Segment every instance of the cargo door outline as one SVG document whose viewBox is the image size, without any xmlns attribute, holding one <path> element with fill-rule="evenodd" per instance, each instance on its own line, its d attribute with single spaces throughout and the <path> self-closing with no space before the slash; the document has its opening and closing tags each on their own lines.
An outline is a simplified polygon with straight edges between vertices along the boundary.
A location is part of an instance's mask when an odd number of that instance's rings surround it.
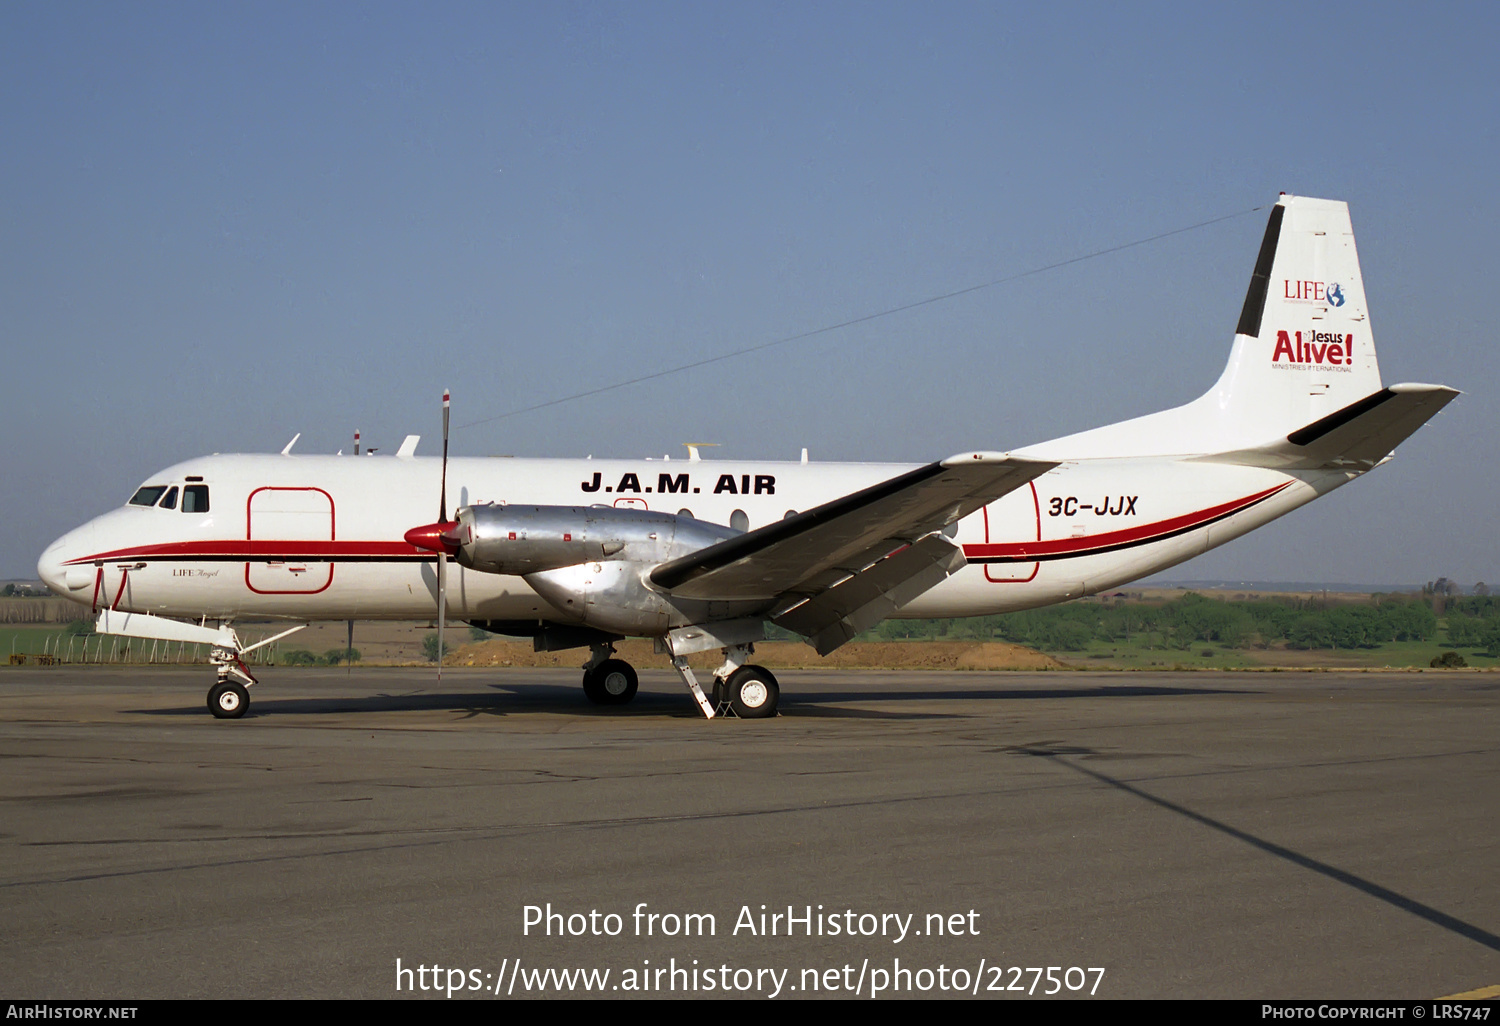
<svg viewBox="0 0 1500 1026">
<path fill-rule="evenodd" d="M 321 555 L 307 553 L 308 544 L 335 541 L 335 508 L 331 495 L 323 489 L 314 487 L 267 487 L 253 490 L 247 500 L 247 541 L 252 552 L 259 550 L 271 557 L 263 561 L 245 563 L 245 580 L 250 592 L 265 595 L 316 594 L 328 589 L 332 583 L 334 566 L 326 553 Z M 301 542 L 302 555 L 288 558 L 285 552 L 278 551 L 277 542 Z"/>
<path fill-rule="evenodd" d="M 1041 540 L 1041 526 L 1039 502 L 1034 482 L 1028 482 L 1029 497 L 1030 501 L 1026 502 L 1028 492 L 1017 489 L 993 503 L 983 507 L 985 543 L 1014 543 L 1020 541 Z M 1018 504 L 1021 511 L 1031 512 L 1035 527 L 1035 538 L 993 537 L 991 531 L 990 508 L 1002 504 L 1008 507 Z M 1034 561 L 1013 563 L 983 563 L 985 579 L 990 583 L 1005 584 L 1030 582 L 1036 578 L 1040 563 Z M 996 530 L 1003 529 L 1004 519 L 997 517 Z"/>
</svg>

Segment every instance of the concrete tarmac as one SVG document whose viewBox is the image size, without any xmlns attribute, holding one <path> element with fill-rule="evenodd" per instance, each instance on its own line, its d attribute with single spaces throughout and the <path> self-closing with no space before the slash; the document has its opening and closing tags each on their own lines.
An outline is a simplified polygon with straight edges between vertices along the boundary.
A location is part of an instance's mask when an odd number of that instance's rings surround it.
<svg viewBox="0 0 1500 1026">
<path fill-rule="evenodd" d="M 570 670 L 430 671 L 267 669 L 245 719 L 219 722 L 206 711 L 207 669 L 59 668 L 0 670 L 0 979 L 5 998 L 437 997 L 457 981 L 462 996 L 566 994 L 569 985 L 531 974 L 546 969 L 591 969 L 605 994 L 803 996 L 852 993 L 1010 998 L 1051 989 L 1099 997 L 1431 998 L 1500 984 L 1500 675 L 1465 673 L 916 673 L 787 671 L 780 718 L 704 722 L 673 674 L 646 669 L 637 701 L 620 711 L 590 707 Z"/>
</svg>

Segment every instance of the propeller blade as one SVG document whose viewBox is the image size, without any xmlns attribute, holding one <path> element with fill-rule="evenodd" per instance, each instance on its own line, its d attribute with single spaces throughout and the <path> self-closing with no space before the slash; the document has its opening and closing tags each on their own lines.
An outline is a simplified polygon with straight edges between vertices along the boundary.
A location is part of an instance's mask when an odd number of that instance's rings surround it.
<svg viewBox="0 0 1500 1026">
<path fill-rule="evenodd" d="M 446 509 L 446 467 L 448 459 L 449 442 L 450 396 L 449 390 L 445 390 L 443 397 L 443 432 L 442 471 L 440 491 L 440 514 L 438 519 L 440 523 L 447 522 Z"/>
<path fill-rule="evenodd" d="M 441 682 L 444 653 L 444 642 L 446 611 L 446 573 L 447 556 L 446 552 L 440 552 L 438 556 L 437 569 L 438 610 L 437 631 L 438 642 L 437 647 L 438 681 Z"/>
<path fill-rule="evenodd" d="M 440 492 L 440 511 L 438 524 L 432 526 L 438 530 L 419 528 L 407 533 L 407 540 L 415 546 L 430 548 L 436 542 L 437 560 L 437 600 L 438 608 L 437 631 L 437 651 L 438 681 L 441 682 L 445 635 L 448 544 L 452 544 L 451 540 L 442 537 L 442 532 L 449 526 L 446 511 L 446 472 L 448 459 L 450 424 L 450 392 L 445 389 L 443 396 L 443 441 Z"/>
</svg>

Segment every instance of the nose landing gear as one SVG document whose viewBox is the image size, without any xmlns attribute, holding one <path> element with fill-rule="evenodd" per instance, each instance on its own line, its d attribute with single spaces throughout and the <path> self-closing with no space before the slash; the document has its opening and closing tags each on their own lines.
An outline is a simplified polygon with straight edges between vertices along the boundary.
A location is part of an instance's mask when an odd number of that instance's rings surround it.
<svg viewBox="0 0 1500 1026">
<path fill-rule="evenodd" d="M 209 710 L 216 718 L 225 719 L 241 718 L 249 708 L 249 697 L 247 686 L 258 682 L 244 663 L 239 652 L 229 648 L 215 646 L 209 658 L 217 673 L 217 682 L 208 690 L 207 703 Z M 235 677 L 245 680 L 245 684 L 241 684 Z"/>
<path fill-rule="evenodd" d="M 217 718 L 230 719 L 242 717 L 250 704 L 247 688 L 236 681 L 220 681 L 209 690 L 207 701 L 209 710 Z"/>
</svg>

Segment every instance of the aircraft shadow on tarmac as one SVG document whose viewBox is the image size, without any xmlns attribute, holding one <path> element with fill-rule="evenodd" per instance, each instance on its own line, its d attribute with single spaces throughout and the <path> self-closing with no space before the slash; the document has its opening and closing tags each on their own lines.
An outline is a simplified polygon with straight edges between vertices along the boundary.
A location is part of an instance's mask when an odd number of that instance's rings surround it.
<svg viewBox="0 0 1500 1026">
<path fill-rule="evenodd" d="M 431 692 L 419 690 L 353 696 L 335 695 L 301 698 L 254 695 L 245 719 L 282 715 L 292 716 L 427 711 L 451 711 L 465 717 L 553 714 L 619 718 L 697 718 L 701 715 L 685 692 L 640 691 L 628 707 L 602 707 L 589 704 L 578 687 L 528 682 L 522 684 L 490 683 L 480 691 Z M 1194 688 L 1141 685 L 1093 685 L 1073 687 L 1011 689 L 1003 688 L 917 688 L 898 690 L 879 688 L 782 694 L 781 715 L 800 718 L 847 718 L 907 720 L 964 718 L 973 714 L 961 708 L 953 710 L 872 708 L 904 703 L 949 703 L 961 707 L 969 703 L 1013 700 L 1084 699 L 1114 699 L 1252 694 L 1252 689 Z M 176 708 L 138 709 L 127 711 L 148 716 L 206 716 L 200 702 Z"/>
<path fill-rule="evenodd" d="M 1044 741 L 1027 745 L 1005 746 L 989 750 L 994 754 L 1044 759 L 1067 770 L 1183 818 L 1270 855 L 1344 885 L 1494 951 L 1500 951 L 1500 936 L 1475 924 L 1458 918 L 1372 880 L 1279 844 L 1155 794 L 1139 784 L 1108 774 L 1097 766 L 1086 765 L 1085 761 L 1108 756 L 1094 748 Z"/>
</svg>

